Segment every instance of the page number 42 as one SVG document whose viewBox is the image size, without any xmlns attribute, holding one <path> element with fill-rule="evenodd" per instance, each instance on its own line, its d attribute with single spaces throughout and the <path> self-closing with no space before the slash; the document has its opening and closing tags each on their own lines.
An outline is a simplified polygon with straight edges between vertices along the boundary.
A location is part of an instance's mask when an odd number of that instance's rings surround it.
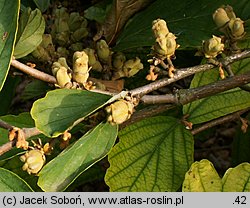
<svg viewBox="0 0 250 208">
<path fill-rule="evenodd" d="M 235 204 L 248 204 L 246 203 L 247 199 L 246 201 L 246 196 L 238 196 L 234 199 L 236 200 L 232 203 Z"/>
</svg>

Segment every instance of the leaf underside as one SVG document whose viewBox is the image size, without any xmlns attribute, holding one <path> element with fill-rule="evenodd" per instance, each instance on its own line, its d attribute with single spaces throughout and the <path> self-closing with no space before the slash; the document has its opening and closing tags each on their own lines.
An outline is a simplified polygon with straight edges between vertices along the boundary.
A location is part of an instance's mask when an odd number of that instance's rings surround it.
<svg viewBox="0 0 250 208">
<path fill-rule="evenodd" d="M 239 88 L 235 88 L 215 95 L 198 100 L 183 106 L 183 113 L 189 115 L 188 120 L 194 124 L 202 123 L 240 110 L 250 107 L 250 93 L 242 90 Z M 206 85 L 215 82 L 219 80 L 219 73 L 217 68 L 209 71 L 202 72 L 195 75 L 191 83 L 190 88 L 194 88 Z M 249 71 L 250 60 L 246 59 L 247 60 L 238 61 L 232 65 L 232 69 L 235 74 L 242 74 Z"/>
<path fill-rule="evenodd" d="M 229 168 L 224 175 L 222 179 L 222 184 L 223 192 L 250 192 L 250 163 L 244 162 L 246 163 L 242 163 L 234 168 Z"/>
<path fill-rule="evenodd" d="M 222 184 L 221 179 L 214 167 L 212 163 L 206 159 L 204 159 L 198 162 L 194 162 L 191 166 L 188 172 L 186 173 L 182 188 L 183 193 L 184 192 L 221 192 L 222 188 Z"/>
<path fill-rule="evenodd" d="M 193 137 L 177 119 L 170 117 L 153 117 L 131 125 L 119 132 L 119 143 L 115 145 L 108 157 L 110 163 L 110 167 L 107 171 L 105 178 L 106 183 L 110 186 L 110 191 L 175 191 L 180 187 L 186 171 L 187 171 L 193 160 Z"/>
</svg>

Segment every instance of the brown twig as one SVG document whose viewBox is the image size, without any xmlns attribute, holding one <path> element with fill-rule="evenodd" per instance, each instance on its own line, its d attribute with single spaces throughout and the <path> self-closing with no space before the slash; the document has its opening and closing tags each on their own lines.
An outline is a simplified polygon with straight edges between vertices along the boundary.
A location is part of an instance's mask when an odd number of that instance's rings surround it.
<svg viewBox="0 0 250 208">
<path fill-rule="evenodd" d="M 224 58 L 219 60 L 223 65 L 224 66 L 230 65 L 231 64 L 235 62 L 236 61 L 241 60 L 247 58 L 249 58 L 250 56 L 250 49 L 247 49 L 243 51 L 242 52 L 233 54 Z"/>
<path fill-rule="evenodd" d="M 132 90 L 130 92 L 132 96 L 138 96 L 142 97 L 142 96 L 158 89 L 175 82 L 179 80 L 194 74 L 200 72 L 204 71 L 209 70 L 215 67 L 214 65 L 210 64 L 205 64 L 203 65 L 195 66 L 176 70 L 174 77 L 170 78 L 164 78 L 151 83 L 147 85 L 142 86 Z"/>
<path fill-rule="evenodd" d="M 38 129 L 34 127 L 35 128 L 23 128 L 19 130 L 22 131 L 23 138 L 22 139 L 26 140 L 31 137 L 34 136 L 41 134 L 41 133 Z M 1 146 L 0 147 L 0 156 L 5 153 L 9 151 L 14 147 L 15 147 L 18 141 L 18 138 L 16 137 L 11 141 L 10 141 L 5 144 Z M 10 131 L 14 129 L 19 129 L 1 120 L 0 121 L 0 126 Z M 10 135 L 9 136 L 10 138 Z"/>
<path fill-rule="evenodd" d="M 13 128 L 13 126 L 0 119 L 0 127 L 5 129 L 9 130 Z"/>
<path fill-rule="evenodd" d="M 205 65 L 200 65 L 192 67 L 184 68 L 176 70 L 174 77 L 170 78 L 164 78 L 160 80 L 158 80 L 147 85 L 134 89 L 130 91 L 131 96 L 137 96 L 142 97 L 142 96 L 147 94 L 160 88 L 175 82 L 179 80 L 199 72 L 206 71 L 211 69 L 215 67 L 215 65 L 211 64 L 203 64 Z M 55 77 L 40 71 L 34 68 L 32 68 L 14 59 L 13 59 L 11 63 L 11 65 L 20 70 L 40 80 L 54 84 L 56 83 L 56 81 Z M 234 54 L 225 58 L 220 60 L 224 67 L 234 62 L 250 57 L 250 49 L 248 49 L 238 54 Z"/>
<path fill-rule="evenodd" d="M 191 131 L 192 134 L 194 135 L 199 133 L 205 130 L 213 127 L 224 123 L 227 122 L 237 119 L 239 119 L 242 114 L 250 110 L 250 108 L 246 108 L 248 109 L 244 109 L 240 111 L 238 111 L 234 113 L 221 117 L 210 121 L 206 123 L 205 123 L 199 127 L 196 128 Z"/>
<path fill-rule="evenodd" d="M 25 139 L 27 139 L 31 137 L 36 136 L 42 133 L 35 127 L 31 128 L 22 128 L 23 131 L 25 135 Z"/>
<path fill-rule="evenodd" d="M 243 74 L 227 78 L 227 79 L 220 80 L 214 83 L 213 83 L 203 86 L 197 88 L 193 88 L 184 90 L 179 90 L 178 93 L 178 97 L 179 103 L 183 105 L 194 101 L 202 98 L 217 94 L 221 92 L 223 92 L 246 84 L 250 82 L 250 72 Z"/>
<path fill-rule="evenodd" d="M 157 104 L 155 103 L 161 104 L 165 103 L 170 104 L 179 104 L 183 105 L 194 101 L 202 98 L 217 94 L 233 88 L 240 87 L 250 82 L 250 72 L 247 73 L 230 77 L 226 79 L 220 80 L 214 83 L 213 83 L 203 86 L 195 88 L 188 89 L 184 89 L 176 91 L 176 95 L 171 94 L 161 95 L 144 95 L 141 99 L 142 102 L 146 104 Z"/>
<path fill-rule="evenodd" d="M 134 113 L 130 120 L 122 124 L 122 128 L 128 125 L 147 117 L 153 116 L 170 109 L 175 107 L 178 105 L 183 105 L 194 101 L 202 98 L 217 94 L 233 88 L 238 87 L 247 83 L 250 82 L 250 72 L 244 74 L 235 76 L 210 84 L 200 87 L 192 89 L 188 89 L 182 90 L 177 91 L 177 95 L 175 96 L 171 94 L 167 95 L 146 95 L 141 98 L 144 102 L 148 104 L 163 103 L 167 103 L 167 105 L 154 106 L 149 108 L 144 109 Z"/>
<path fill-rule="evenodd" d="M 192 67 L 184 68 L 177 70 L 172 78 L 166 78 L 156 81 L 144 86 L 132 90 L 128 93 L 132 96 L 141 97 L 144 102 L 159 103 L 163 103 L 168 102 L 175 103 L 186 104 L 195 100 L 212 95 L 246 84 L 250 82 L 250 72 L 245 74 L 241 75 L 234 76 L 227 79 L 216 82 L 208 85 L 193 89 L 181 90 L 177 93 L 178 97 L 171 95 L 164 95 L 164 97 L 146 97 L 142 98 L 145 95 L 162 87 L 194 74 L 200 72 L 204 71 L 209 70 L 215 67 L 213 64 L 206 64 Z M 55 77 L 28 66 L 14 59 L 13 58 L 11 65 L 20 70 L 40 80 L 54 84 L 56 83 Z M 175 107 L 176 105 L 171 104 L 167 105 L 162 105 L 150 107 L 137 112 L 129 121 L 124 123 L 121 127 L 146 117 L 155 115 L 159 113 Z M 227 66 L 232 63 L 236 61 L 250 57 L 250 48 L 240 53 L 229 56 L 219 61 L 225 66 Z M 0 147 L 0 154 L 9 150 L 15 145 L 16 141 L 14 140 Z M 32 128 L 32 133 L 28 136 L 40 134 L 40 132 L 34 128 Z M 0 125 L 4 126 L 8 129 L 14 128 L 4 122 L 0 122 Z M 23 129 L 24 133 L 26 131 L 25 135 L 28 135 L 29 129 Z"/>
<path fill-rule="evenodd" d="M 174 104 L 178 103 L 178 98 L 173 94 L 168 94 L 164 95 L 145 95 L 139 100 L 145 104 L 160 104 L 167 103 L 172 104 L 170 103 Z"/>
<path fill-rule="evenodd" d="M 132 96 L 137 96 L 142 97 L 142 96 L 158 89 L 165 86 L 175 82 L 179 80 L 199 72 L 206 71 L 216 67 L 215 65 L 211 64 L 203 64 L 205 65 L 200 65 L 192 67 L 184 68 L 176 70 L 174 77 L 170 78 L 164 78 L 156 81 L 144 86 L 131 90 L 130 92 Z M 224 66 L 226 66 L 240 60 L 250 57 L 250 49 L 248 49 L 238 54 L 234 54 L 223 59 L 219 60 L 223 65 Z"/>
<path fill-rule="evenodd" d="M 42 81 L 44 81 L 49 83 L 56 84 L 57 82 L 55 77 L 53 76 L 38 70 L 34 68 L 28 66 L 14 59 L 11 61 L 11 65 L 16 68 L 25 73 L 33 77 Z"/>
<path fill-rule="evenodd" d="M 14 141 L 10 141 L 1 146 L 0 147 L 0 156 L 9 151 L 16 145 L 16 140 L 12 140 Z"/>
<path fill-rule="evenodd" d="M 33 68 L 20 62 L 17 60 L 13 59 L 11 62 L 11 65 L 17 69 L 35 78 L 52 84 L 56 84 L 57 82 L 56 78 L 53 76 L 43 72 L 35 68 Z M 96 78 L 89 77 L 89 79 L 87 80 L 94 82 L 94 83 L 99 82 L 105 85 L 105 87 L 109 90 L 107 91 L 102 91 L 102 93 L 106 94 L 112 92 L 120 92 L 124 87 L 124 80 L 117 80 L 113 81 L 96 79 Z"/>
</svg>

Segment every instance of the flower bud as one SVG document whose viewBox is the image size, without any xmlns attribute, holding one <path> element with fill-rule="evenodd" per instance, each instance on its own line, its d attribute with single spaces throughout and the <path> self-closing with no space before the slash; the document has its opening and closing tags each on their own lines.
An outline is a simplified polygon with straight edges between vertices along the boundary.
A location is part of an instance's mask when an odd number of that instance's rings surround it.
<svg viewBox="0 0 250 208">
<path fill-rule="evenodd" d="M 101 64 L 97 59 L 95 54 L 95 50 L 90 48 L 86 48 L 85 50 L 84 48 L 85 53 L 87 54 L 89 59 L 88 63 L 90 67 L 93 67 L 90 69 L 94 69 L 93 70 L 101 72 L 103 68 Z"/>
<path fill-rule="evenodd" d="M 56 52 L 59 58 L 60 57 L 68 57 L 69 55 L 69 51 L 64 47 L 59 46 L 58 48 L 57 46 L 57 51 Z"/>
<path fill-rule="evenodd" d="M 166 50 L 166 46 L 165 45 L 165 50 L 160 46 L 159 42 L 156 42 L 153 47 L 154 52 L 161 57 L 165 57 Z"/>
<path fill-rule="evenodd" d="M 221 43 L 221 38 L 214 36 L 212 38 L 203 42 L 203 52 L 206 58 L 214 58 L 224 50 L 224 44 Z"/>
<path fill-rule="evenodd" d="M 84 49 L 83 44 L 82 42 L 76 42 L 71 44 L 70 43 L 69 49 L 73 52 L 78 51 L 82 51 Z"/>
<path fill-rule="evenodd" d="M 67 11 L 66 12 L 66 8 L 62 7 L 60 8 L 55 10 L 55 24 L 54 22 L 55 27 L 54 30 L 55 28 L 55 33 L 68 32 L 69 30 L 68 19 L 69 21 L 69 15 Z"/>
<path fill-rule="evenodd" d="M 86 29 L 87 24 L 87 20 L 77 12 L 74 12 L 70 13 L 70 14 L 68 22 L 70 31 L 73 32 L 80 28 L 81 27 L 85 27 Z"/>
<path fill-rule="evenodd" d="M 112 125 L 120 124 L 124 122 L 130 118 L 132 114 L 134 109 L 134 105 L 130 102 L 125 100 L 118 100 L 106 108 L 106 110 L 109 115 L 107 119 Z"/>
<path fill-rule="evenodd" d="M 95 50 L 90 48 L 86 48 L 83 50 L 88 56 L 88 63 L 90 66 L 94 65 L 97 61 L 96 55 L 95 54 Z"/>
<path fill-rule="evenodd" d="M 39 45 L 32 53 L 32 56 L 38 59 L 40 60 L 38 61 L 46 62 L 51 60 L 51 57 L 48 51 L 43 48 L 43 47 Z"/>
<path fill-rule="evenodd" d="M 156 20 L 154 20 L 152 24 L 152 31 L 154 32 L 155 38 L 157 38 L 166 37 L 169 32 L 168 27 L 167 29 L 167 25 L 165 21 L 166 20 L 158 19 Z"/>
<path fill-rule="evenodd" d="M 135 59 L 131 59 L 125 62 L 123 68 L 123 72 L 125 73 L 126 77 L 130 77 L 135 75 L 138 71 L 139 73 L 139 70 L 143 69 L 143 64 L 142 64 L 140 59 L 137 56 Z"/>
<path fill-rule="evenodd" d="M 62 66 L 66 68 L 66 69 L 70 69 L 70 68 L 67 63 L 66 58 L 62 57 L 60 57 L 57 62 Z"/>
<path fill-rule="evenodd" d="M 49 34 L 43 34 L 42 38 L 42 42 L 40 44 L 32 53 L 33 56 L 43 62 L 51 61 L 52 57 L 55 53 L 55 48 L 52 41 L 52 36 Z"/>
<path fill-rule="evenodd" d="M 175 50 L 179 47 L 176 42 L 176 36 L 174 34 L 170 33 L 169 33 L 166 38 L 166 56 L 169 57 L 173 56 L 175 52 Z"/>
<path fill-rule="evenodd" d="M 156 41 L 158 44 L 161 50 L 164 51 L 164 55 L 167 49 L 167 38 L 165 37 L 160 37 L 162 38 L 157 38 Z"/>
<path fill-rule="evenodd" d="M 239 18 L 234 18 L 236 19 L 231 19 L 229 22 L 228 26 L 230 31 L 231 36 L 237 39 L 238 38 L 239 38 L 243 37 L 245 33 L 244 28 L 244 22 Z"/>
<path fill-rule="evenodd" d="M 73 55 L 73 71 L 76 72 L 82 72 L 84 73 L 88 71 L 88 55 L 83 51 L 76 51 Z"/>
<path fill-rule="evenodd" d="M 70 38 L 71 38 L 72 42 L 77 42 L 81 40 L 86 37 L 87 37 L 88 33 L 88 32 L 87 28 L 82 28 L 84 27 L 80 28 L 73 32 L 73 33 Z"/>
<path fill-rule="evenodd" d="M 234 12 L 232 7 L 229 5 L 227 5 L 223 7 L 226 12 L 228 17 L 230 18 L 228 19 L 232 19 L 236 18 L 236 16 Z"/>
<path fill-rule="evenodd" d="M 93 70 L 100 72 L 104 69 L 103 68 L 100 62 L 97 60 L 94 65 L 91 66 Z"/>
<path fill-rule="evenodd" d="M 69 32 L 66 31 L 64 32 L 57 33 L 55 39 L 58 44 L 58 45 L 63 46 L 65 46 L 69 44 L 69 40 L 70 36 Z"/>
<path fill-rule="evenodd" d="M 20 157 L 20 160 L 25 163 L 22 168 L 23 170 L 28 172 L 28 174 L 37 174 L 42 168 L 45 162 L 45 156 L 43 152 L 39 150 L 35 149 L 33 150 L 27 151 L 25 154 Z"/>
<path fill-rule="evenodd" d="M 218 8 L 213 14 L 213 19 L 217 27 L 219 27 L 219 28 L 225 25 L 226 25 L 226 22 L 227 24 L 230 20 L 226 12 L 223 8 Z"/>
<path fill-rule="evenodd" d="M 83 51 L 76 51 L 73 56 L 73 79 L 77 82 L 81 84 L 85 84 L 89 76 L 88 59 L 88 55 Z"/>
<path fill-rule="evenodd" d="M 59 62 L 54 62 L 52 65 L 52 73 L 55 77 L 57 72 L 60 68 L 61 66 L 61 64 Z"/>
<path fill-rule="evenodd" d="M 111 52 L 108 45 L 107 44 L 105 40 L 100 40 L 99 42 L 98 40 L 96 47 L 97 45 L 97 54 L 100 61 L 104 63 L 108 63 L 111 53 Z"/>
<path fill-rule="evenodd" d="M 126 59 L 125 55 L 121 52 L 119 52 L 115 53 L 112 57 L 112 61 L 113 67 L 117 70 L 121 70 L 123 66 L 125 61 L 126 61 Z"/>
<path fill-rule="evenodd" d="M 63 88 L 67 85 L 71 85 L 68 83 L 71 83 L 71 76 L 70 69 L 67 64 L 66 59 L 63 57 L 62 57 L 58 59 L 58 61 L 53 63 L 52 66 L 52 74 L 56 77 L 57 83 L 61 88 Z"/>
<path fill-rule="evenodd" d="M 160 38 L 156 39 L 156 42 L 154 46 L 153 45 L 153 50 L 159 55 L 165 57 L 170 57 L 174 55 L 175 54 L 175 50 L 179 47 L 176 42 L 176 38 L 174 34 L 172 33 L 168 33 L 168 35 L 164 38 Z"/>
<path fill-rule="evenodd" d="M 56 75 L 57 84 L 62 88 L 63 88 L 69 83 L 71 83 L 71 77 L 68 72 L 68 70 L 64 67 L 63 66 L 61 67 L 57 70 Z"/>
<path fill-rule="evenodd" d="M 40 45 L 45 48 L 47 48 L 53 45 L 52 36 L 49 34 L 43 34 L 42 39 L 42 41 Z"/>
</svg>

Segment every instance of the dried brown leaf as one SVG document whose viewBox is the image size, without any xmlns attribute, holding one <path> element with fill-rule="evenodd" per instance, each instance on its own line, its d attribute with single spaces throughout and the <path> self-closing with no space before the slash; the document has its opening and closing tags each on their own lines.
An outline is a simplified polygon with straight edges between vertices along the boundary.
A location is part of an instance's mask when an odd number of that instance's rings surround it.
<svg viewBox="0 0 250 208">
<path fill-rule="evenodd" d="M 140 10 L 144 8 L 150 3 L 153 1 L 151 0 L 114 0 L 111 8 L 103 24 L 94 38 L 94 40 L 97 40 L 104 36 L 109 46 L 110 45 L 115 41 L 117 36 L 130 17 Z"/>
</svg>

